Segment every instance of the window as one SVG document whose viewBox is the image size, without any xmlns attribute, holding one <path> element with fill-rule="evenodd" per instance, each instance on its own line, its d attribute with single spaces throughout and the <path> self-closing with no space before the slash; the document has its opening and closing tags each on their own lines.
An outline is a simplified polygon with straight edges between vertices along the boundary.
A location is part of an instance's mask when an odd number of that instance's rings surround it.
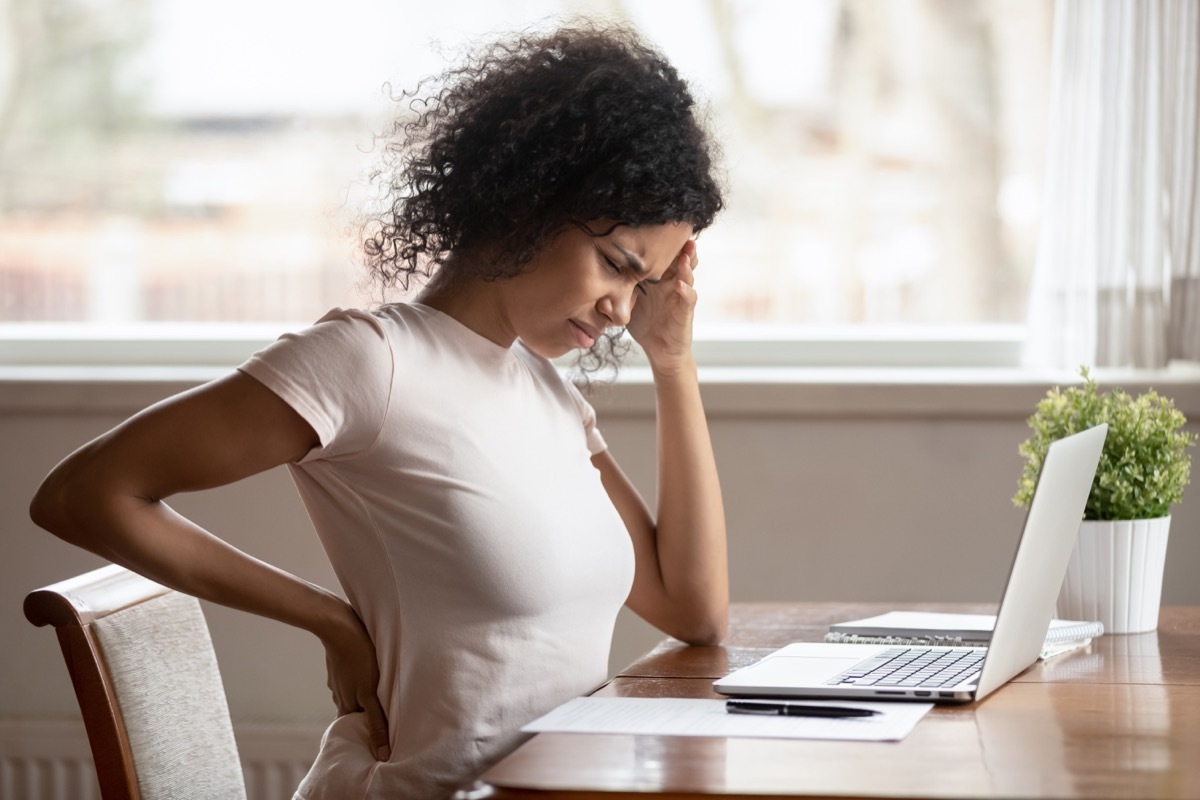
<svg viewBox="0 0 1200 800">
<path fill-rule="evenodd" d="M 264 323 L 296 326 L 317 318 L 330 306 L 371 302 L 355 266 L 353 224 L 374 134 L 394 110 L 382 86 L 405 88 L 452 60 L 464 42 L 564 13 L 582 12 L 627 18 L 668 54 L 707 103 L 726 155 L 729 211 L 703 237 L 698 336 L 725 343 L 880 339 L 1013 341 L 1019 337 L 1036 238 L 1049 70 L 1051 0 L 963 0 L 953 3 L 882 0 L 684 0 L 653 2 L 585 0 L 450 0 L 426 5 L 369 0 L 281 6 L 265 0 L 15 0 L 0 24 L 0 319 L 35 339 L 43 332 L 119 331 L 152 323 Z"/>
</svg>

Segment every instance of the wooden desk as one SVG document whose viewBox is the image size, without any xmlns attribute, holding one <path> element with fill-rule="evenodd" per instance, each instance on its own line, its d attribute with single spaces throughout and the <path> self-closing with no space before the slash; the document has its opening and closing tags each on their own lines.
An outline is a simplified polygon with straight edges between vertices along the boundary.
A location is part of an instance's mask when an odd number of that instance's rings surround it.
<svg viewBox="0 0 1200 800">
<path fill-rule="evenodd" d="M 961 798 L 1200 798 L 1200 608 L 1163 608 L 1157 633 L 1101 636 L 1090 647 L 1034 666 L 980 703 L 935 708 L 903 742 L 893 743 L 558 734 L 538 734 L 482 776 L 495 800 L 518 798 L 617 798 L 652 795 L 680 798 L 711 794 L 730 796 Z M 831 622 L 879 613 L 895 607 L 876 604 L 743 604 L 732 609 L 730 636 L 723 647 L 690 648 L 673 641 L 664 642 L 596 692 L 600 695 L 615 696 L 715 698 L 710 682 L 792 641 L 820 641 Z M 925 604 L 911 608 L 990 613 L 992 606 Z"/>
</svg>

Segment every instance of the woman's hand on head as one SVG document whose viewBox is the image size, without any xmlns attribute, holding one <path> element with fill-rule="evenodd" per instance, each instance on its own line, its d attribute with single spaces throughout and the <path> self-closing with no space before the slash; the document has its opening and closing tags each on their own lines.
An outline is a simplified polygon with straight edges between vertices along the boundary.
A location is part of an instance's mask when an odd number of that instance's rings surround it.
<svg viewBox="0 0 1200 800">
<path fill-rule="evenodd" d="M 698 263 L 695 241 L 688 240 L 671 266 L 663 275 L 658 284 L 646 286 L 646 294 L 639 297 L 633 308 L 627 330 L 645 353 L 655 374 L 671 374 L 682 368 L 690 368 L 693 362 L 692 349 L 693 316 L 697 297 L 694 287 L 694 269 Z"/>
<path fill-rule="evenodd" d="M 375 647 L 367 630 L 356 613 L 348 604 L 346 622 L 340 626 L 337 635 L 324 640 L 329 687 L 339 716 L 359 712 L 365 713 L 372 754 L 381 762 L 390 759 L 390 741 L 388 731 L 388 721 L 377 694 L 380 677 Z"/>
</svg>

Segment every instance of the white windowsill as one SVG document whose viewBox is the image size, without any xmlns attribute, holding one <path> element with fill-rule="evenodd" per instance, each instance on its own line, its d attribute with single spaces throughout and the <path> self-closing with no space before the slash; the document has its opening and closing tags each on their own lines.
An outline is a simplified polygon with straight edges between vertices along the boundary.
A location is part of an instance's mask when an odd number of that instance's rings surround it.
<svg viewBox="0 0 1200 800">
<path fill-rule="evenodd" d="M 1026 418 L 1049 387 L 1079 382 L 1075 371 L 1040 372 L 1019 367 L 1023 331 L 1020 325 L 985 325 L 954 328 L 879 327 L 786 328 L 757 325 L 704 330 L 697 326 L 695 345 L 706 409 L 710 416 L 981 418 Z M 304 326 L 279 324 L 205 325 L 152 323 L 121 327 L 53 324 L 0 324 L 0 413 L 64 414 L 81 413 L 130 414 L 162 398 L 223 375 L 284 331 Z M 1102 387 L 1121 385 L 1133 394 L 1152 387 L 1171 397 L 1189 418 L 1200 420 L 1200 364 L 1177 364 L 1163 371 L 1093 370 Z M 640 355 L 631 352 L 616 382 L 598 384 L 589 397 L 603 415 L 646 416 L 654 414 L 653 383 Z"/>
<path fill-rule="evenodd" d="M 1078 377 L 1071 372 L 1034 371 L 1018 368 L 801 367 L 711 367 L 702 367 L 700 374 L 706 409 L 711 417 L 765 417 L 822 416 L 844 418 L 885 417 L 939 418 L 1026 418 L 1050 386 L 1077 383 Z M 227 367 L 184 366 L 0 366 L 0 414 L 106 413 L 128 415 L 162 398 L 228 373 Z M 1177 364 L 1163 371 L 1094 370 L 1102 387 L 1120 385 L 1132 394 L 1152 388 L 1170 397 L 1189 419 L 1200 420 L 1200 364 Z M 645 416 L 654 414 L 653 386 L 647 368 L 626 366 L 616 382 L 595 386 L 589 397 L 601 413 L 613 416 Z"/>
<path fill-rule="evenodd" d="M 707 327 L 696 325 L 694 348 L 700 364 L 742 367 L 844 367 L 848 366 L 919 367 L 1005 367 L 1019 363 L 1024 331 L 1021 325 L 930 326 L 803 326 L 731 324 Z M 124 325 L 91 325 L 83 323 L 0 323 L 0 366 L 55 366 L 154 367 L 165 365 L 200 367 L 235 366 L 285 332 L 304 328 L 300 323 L 190 324 L 186 323 L 144 323 Z M 631 366 L 645 365 L 636 347 L 624 360 Z"/>
</svg>

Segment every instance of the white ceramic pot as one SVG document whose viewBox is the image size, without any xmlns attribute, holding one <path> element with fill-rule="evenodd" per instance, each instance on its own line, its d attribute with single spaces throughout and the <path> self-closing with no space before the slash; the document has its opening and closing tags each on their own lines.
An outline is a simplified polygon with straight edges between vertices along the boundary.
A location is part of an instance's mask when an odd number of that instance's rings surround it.
<svg viewBox="0 0 1200 800">
<path fill-rule="evenodd" d="M 1056 613 L 1061 619 L 1100 620 L 1105 625 L 1105 633 L 1136 633 L 1152 631 L 1157 627 L 1170 516 L 1153 519 L 1120 521 L 1082 521 L 1077 540 L 1057 602 Z"/>
</svg>

